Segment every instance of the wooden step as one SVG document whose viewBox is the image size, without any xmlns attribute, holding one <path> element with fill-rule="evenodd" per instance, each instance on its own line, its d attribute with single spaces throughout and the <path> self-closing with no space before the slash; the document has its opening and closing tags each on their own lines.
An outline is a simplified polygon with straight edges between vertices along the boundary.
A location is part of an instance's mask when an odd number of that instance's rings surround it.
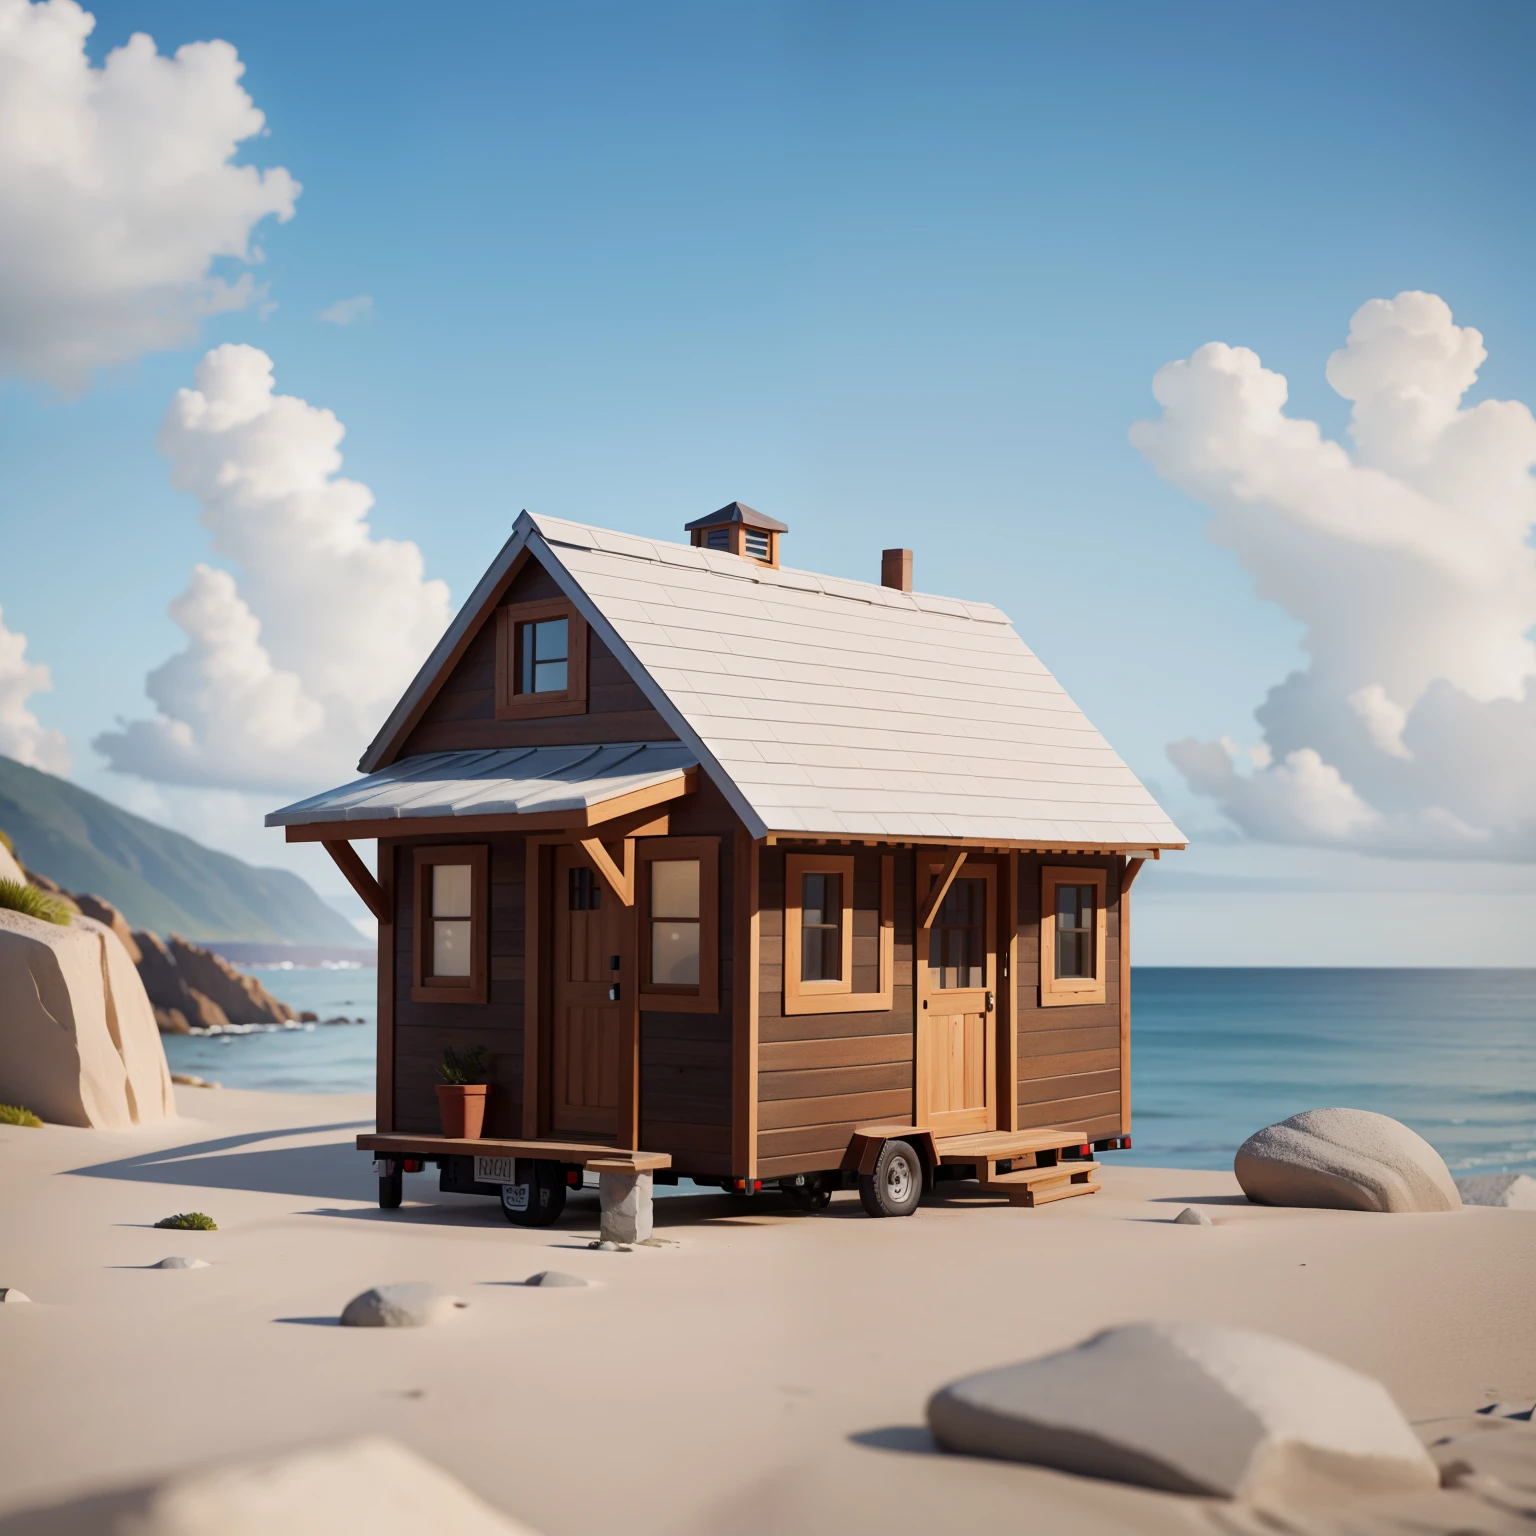
<svg viewBox="0 0 1536 1536">
<path fill-rule="evenodd" d="M 1101 1186 L 1096 1182 L 1083 1183 L 1072 1182 L 1065 1185 L 1038 1191 L 1027 1191 L 1018 1203 L 1026 1207 L 1031 1208 L 1073 1196 L 1097 1193 Z"/>
<path fill-rule="evenodd" d="M 1101 1187 L 1093 1177 L 1100 1167 L 1098 1162 L 1086 1159 L 1065 1161 L 1052 1166 L 1022 1170 L 1004 1174 L 993 1173 L 981 1181 L 981 1187 L 985 1190 L 1006 1194 L 1012 1204 L 1032 1207 L 1080 1194 L 1096 1193 Z"/>
<path fill-rule="evenodd" d="M 1012 1132 L 986 1132 L 963 1136 L 936 1138 L 936 1147 L 941 1163 L 954 1164 L 995 1162 L 1042 1151 L 1056 1151 L 1088 1145 L 1090 1138 L 1081 1129 L 1040 1127 Z"/>
</svg>

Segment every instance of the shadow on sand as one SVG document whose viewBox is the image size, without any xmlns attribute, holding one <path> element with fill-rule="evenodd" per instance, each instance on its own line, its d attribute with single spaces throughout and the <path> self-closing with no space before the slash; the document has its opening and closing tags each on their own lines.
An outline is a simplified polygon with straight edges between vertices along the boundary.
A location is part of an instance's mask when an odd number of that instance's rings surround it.
<svg viewBox="0 0 1536 1536">
<path fill-rule="evenodd" d="M 374 1199 L 378 1190 L 367 1158 L 347 1140 L 328 1145 L 299 1147 L 265 1147 L 260 1144 L 318 1134 L 372 1129 L 372 1120 L 363 1120 L 258 1131 L 169 1147 L 65 1171 L 65 1175 L 203 1188 L 257 1191 L 317 1198 Z"/>
</svg>

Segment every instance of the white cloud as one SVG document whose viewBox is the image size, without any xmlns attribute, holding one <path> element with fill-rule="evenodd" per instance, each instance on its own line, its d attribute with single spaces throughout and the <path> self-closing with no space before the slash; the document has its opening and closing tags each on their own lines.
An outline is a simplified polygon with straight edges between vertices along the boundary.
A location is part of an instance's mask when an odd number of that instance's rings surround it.
<svg viewBox="0 0 1536 1536">
<path fill-rule="evenodd" d="M 28 642 L 25 636 L 6 629 L 0 611 L 0 753 L 24 764 L 55 773 L 65 773 L 70 765 L 66 739 L 61 732 L 44 728 L 27 706 L 31 694 L 52 690 L 50 670 L 46 665 L 27 662 L 25 656 Z"/>
<path fill-rule="evenodd" d="M 374 499 L 366 486 L 338 477 L 344 428 L 331 412 L 274 392 L 271 358 L 249 345 L 224 345 L 208 353 L 196 369 L 196 389 L 178 391 L 164 420 L 158 445 L 171 460 L 173 484 L 199 499 L 215 554 L 239 568 L 239 583 L 226 571 L 199 564 L 169 612 L 188 637 L 187 648 L 147 676 L 146 689 L 159 713 L 98 737 L 94 743 L 116 770 L 159 782 L 253 789 L 295 789 L 343 779 L 450 620 L 449 593 L 444 582 L 425 579 L 420 551 L 414 543 L 375 539 L 366 520 Z"/>
<path fill-rule="evenodd" d="M 1449 307 L 1433 294 L 1411 292 L 1365 304 L 1353 318 L 1348 342 L 1328 361 L 1327 378 L 1352 405 L 1353 451 L 1325 439 L 1315 423 L 1286 416 L 1287 382 L 1246 349 L 1212 343 L 1158 371 L 1153 388 L 1164 415 L 1132 427 L 1131 439 L 1161 475 L 1211 506 L 1210 538 L 1234 551 L 1255 577 L 1257 591 L 1302 621 L 1309 664 L 1274 687 L 1256 713 L 1269 755 L 1241 774 L 1220 743 L 1178 742 L 1169 753 L 1192 784 L 1252 836 L 1431 857 L 1536 859 L 1536 556 L 1529 539 L 1536 522 L 1536 420 L 1519 401 L 1462 402 L 1487 354 L 1477 330 L 1455 326 Z"/>
<path fill-rule="evenodd" d="M 339 300 L 318 313 L 317 319 L 341 326 L 349 325 L 372 311 L 373 299 L 368 295 L 360 295 L 349 299 Z"/>
<path fill-rule="evenodd" d="M 240 144 L 261 132 L 265 118 L 238 83 L 245 69 L 230 43 L 192 42 L 165 58 L 142 32 L 108 54 L 101 69 L 90 66 L 85 47 L 95 19 L 72 0 L 0 0 L 0 369 L 71 389 L 83 386 L 92 369 L 191 341 L 205 316 L 246 306 L 259 294 L 248 272 L 232 281 L 212 271 L 217 260 L 259 261 L 249 241 L 256 225 L 269 215 L 290 219 L 300 185 L 281 167 L 263 171 L 231 163 Z"/>
</svg>

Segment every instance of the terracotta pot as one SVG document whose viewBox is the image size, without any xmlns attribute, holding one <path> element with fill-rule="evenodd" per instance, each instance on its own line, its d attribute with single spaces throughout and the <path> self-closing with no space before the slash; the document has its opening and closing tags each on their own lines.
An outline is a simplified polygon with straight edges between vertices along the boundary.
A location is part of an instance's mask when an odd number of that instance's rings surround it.
<svg viewBox="0 0 1536 1536">
<path fill-rule="evenodd" d="M 438 1084 L 436 1089 L 444 1137 L 474 1139 L 481 1136 L 484 1121 L 488 1084 L 454 1085 Z"/>
</svg>

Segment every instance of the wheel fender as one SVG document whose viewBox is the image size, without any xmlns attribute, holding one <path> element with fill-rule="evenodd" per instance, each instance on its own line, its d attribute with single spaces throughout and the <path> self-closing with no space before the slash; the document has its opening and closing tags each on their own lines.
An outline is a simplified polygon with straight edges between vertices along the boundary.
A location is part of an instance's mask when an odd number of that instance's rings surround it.
<svg viewBox="0 0 1536 1536">
<path fill-rule="evenodd" d="M 936 1187 L 936 1172 L 939 1165 L 939 1160 L 933 1135 L 930 1131 L 916 1131 L 904 1136 L 923 1161 L 924 1185 L 924 1192 L 932 1194 Z"/>
</svg>

